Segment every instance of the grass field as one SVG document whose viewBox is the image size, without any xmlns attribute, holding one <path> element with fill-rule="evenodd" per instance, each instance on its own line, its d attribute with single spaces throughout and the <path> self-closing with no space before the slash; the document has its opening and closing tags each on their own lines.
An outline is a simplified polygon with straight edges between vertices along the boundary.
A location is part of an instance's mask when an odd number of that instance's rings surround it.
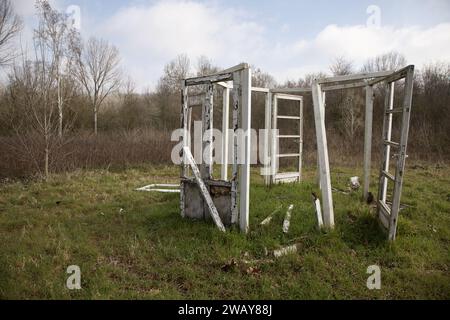
<svg viewBox="0 0 450 320">
<path fill-rule="evenodd" d="M 305 183 L 266 188 L 255 170 L 251 192 L 251 231 L 246 237 L 234 229 L 222 235 L 211 223 L 181 219 L 179 212 L 178 194 L 135 192 L 135 188 L 155 182 L 177 182 L 178 167 L 142 168 L 119 172 L 93 171 L 54 176 L 49 181 L 11 182 L 0 185 L 0 299 L 295 299 L 355 299 L 450 298 L 450 169 L 431 166 L 415 169 L 411 165 L 406 174 L 402 202 L 408 205 L 400 214 L 397 241 L 388 243 L 375 218 L 373 209 L 360 200 L 360 192 L 350 194 L 334 193 L 336 229 L 328 233 L 318 231 L 310 194 L 315 190 L 315 170 L 306 168 Z M 333 168 L 333 186 L 345 190 L 349 176 L 361 175 L 361 169 Z M 82 290 L 68 290 L 65 285 L 68 275 L 65 270 L 70 264 L 81 267 Z M 370 264 L 381 267 L 381 290 L 367 290 L 367 268 Z M 289 244 L 298 244 L 298 253 L 275 259 L 266 253 Z M 280 231 L 283 217 L 289 203 L 294 205 L 290 232 L 286 235 Z M 279 205 L 283 206 L 270 225 L 262 227 L 258 224 Z M 377 191 L 375 182 L 371 191 Z"/>
</svg>

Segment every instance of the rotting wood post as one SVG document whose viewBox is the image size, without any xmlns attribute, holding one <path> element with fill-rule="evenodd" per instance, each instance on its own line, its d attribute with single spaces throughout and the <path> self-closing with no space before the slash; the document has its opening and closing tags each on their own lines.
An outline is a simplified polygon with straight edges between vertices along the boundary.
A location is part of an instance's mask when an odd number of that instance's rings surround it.
<svg viewBox="0 0 450 320">
<path fill-rule="evenodd" d="M 324 225 L 328 228 L 334 228 L 334 215 L 332 195 L 329 161 L 327 145 L 327 141 L 325 123 L 325 109 L 323 101 L 323 97 L 321 87 L 316 81 L 312 86 L 312 90 L 314 110 L 314 115 L 316 131 L 317 147 L 319 163 L 320 181 L 322 196 Z"/>
<path fill-rule="evenodd" d="M 370 185 L 371 159 L 372 139 L 373 111 L 374 93 L 373 86 L 367 85 L 366 88 L 366 97 L 365 120 L 365 124 L 364 147 L 364 178 L 363 199 L 367 201 Z"/>
<path fill-rule="evenodd" d="M 183 145 L 182 143 L 183 148 L 189 146 L 188 139 L 189 135 L 187 131 L 188 123 L 187 125 L 188 117 L 188 88 L 185 81 L 182 81 L 181 100 L 181 105 L 180 122 L 181 122 Z M 182 179 L 181 179 L 180 188 L 180 208 L 181 216 L 185 218 L 185 196 L 184 198 L 185 185 Z M 181 155 L 181 169 L 180 175 L 183 179 L 186 174 L 186 157 L 183 151 Z"/>
<path fill-rule="evenodd" d="M 242 103 L 241 122 L 245 137 L 245 141 L 244 146 L 242 146 L 244 154 L 244 162 L 241 166 L 240 189 L 240 197 L 239 201 L 240 209 L 239 211 L 240 225 L 241 232 L 247 233 L 249 228 L 250 182 L 251 151 L 252 142 L 251 137 L 251 69 L 250 68 L 246 68 L 241 71 L 241 97 Z"/>
<path fill-rule="evenodd" d="M 240 114 L 241 104 L 240 97 L 241 85 L 240 72 L 235 72 L 233 78 L 233 90 L 232 88 L 233 97 L 233 155 L 231 187 L 231 207 L 232 217 L 231 221 L 233 225 L 237 223 L 239 214 L 238 209 L 238 185 L 239 173 L 238 160 L 239 158 L 238 151 L 239 153 L 237 132 L 240 126 Z"/>
<path fill-rule="evenodd" d="M 225 181 L 228 179 L 228 168 L 229 134 L 228 136 L 229 128 L 229 112 L 230 92 L 230 88 L 223 88 L 223 98 L 222 121 L 222 154 L 221 175 L 221 179 Z"/>
<path fill-rule="evenodd" d="M 271 131 L 272 125 L 271 127 L 272 119 L 272 93 L 268 92 L 265 98 L 265 123 L 264 146 L 264 179 L 266 185 L 270 185 L 271 181 L 271 165 L 272 161 L 271 150 Z"/>
<path fill-rule="evenodd" d="M 203 163 L 201 166 L 201 172 L 203 180 L 208 180 L 212 178 L 213 158 L 213 90 L 214 88 L 212 83 L 207 85 L 204 104 L 203 103 L 202 118 L 203 140 Z"/>
</svg>

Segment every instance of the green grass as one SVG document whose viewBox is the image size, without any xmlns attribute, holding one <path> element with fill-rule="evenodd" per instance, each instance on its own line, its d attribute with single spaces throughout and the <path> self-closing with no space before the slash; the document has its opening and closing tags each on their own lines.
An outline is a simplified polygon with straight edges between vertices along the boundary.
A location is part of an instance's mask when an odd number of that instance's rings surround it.
<svg viewBox="0 0 450 320">
<path fill-rule="evenodd" d="M 246 237 L 234 229 L 222 235 L 211 223 L 181 219 L 179 212 L 178 194 L 135 192 L 136 187 L 157 182 L 177 182 L 178 167 L 133 169 L 121 172 L 93 171 L 54 176 L 49 181 L 17 182 L 0 185 L 0 298 L 5 299 L 301 299 L 355 299 L 450 298 L 449 254 L 450 230 L 450 168 L 407 169 L 402 202 L 410 206 L 401 211 L 397 241 L 388 243 L 375 218 L 374 210 L 361 201 L 359 192 L 349 195 L 334 192 L 336 229 L 330 232 L 321 232 L 316 229 L 315 214 L 310 197 L 311 191 L 318 191 L 315 185 L 315 170 L 306 168 L 304 183 L 266 188 L 256 170 L 252 176 L 251 203 L 251 230 Z M 67 266 L 80 265 L 82 276 L 82 289 L 72 291 L 65 288 Z M 344 190 L 349 176 L 361 175 L 361 169 L 333 168 L 333 186 Z M 367 290 L 367 266 L 376 264 L 381 267 L 382 290 Z M 265 253 L 294 243 L 298 244 L 299 252 L 275 260 Z M 294 205 L 290 232 L 286 235 L 280 231 L 283 217 L 289 203 Z M 279 205 L 283 206 L 270 225 L 262 227 L 258 224 Z M 236 266 L 226 271 L 221 268 L 234 259 Z M 376 191 L 376 175 L 371 190 Z M 249 272 L 251 266 L 258 272 Z M 249 265 L 244 260 L 253 260 Z"/>
</svg>

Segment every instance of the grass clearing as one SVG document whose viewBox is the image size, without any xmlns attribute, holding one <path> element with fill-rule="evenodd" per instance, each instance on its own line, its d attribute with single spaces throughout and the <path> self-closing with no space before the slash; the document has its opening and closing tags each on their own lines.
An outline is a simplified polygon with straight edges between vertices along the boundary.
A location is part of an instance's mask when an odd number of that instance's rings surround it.
<svg viewBox="0 0 450 320">
<path fill-rule="evenodd" d="M 400 212 L 398 239 L 393 243 L 387 242 L 370 207 L 361 201 L 359 192 L 348 195 L 334 192 L 336 229 L 327 233 L 317 231 L 315 214 L 311 199 L 311 191 L 319 193 L 315 184 L 315 169 L 306 167 L 304 183 L 266 188 L 256 170 L 252 174 L 250 232 L 246 237 L 234 229 L 224 234 L 220 233 L 212 223 L 182 219 L 179 214 L 179 195 L 133 191 L 138 187 L 151 183 L 177 183 L 178 167 L 139 168 L 122 171 L 80 171 L 52 177 L 49 181 L 15 182 L 0 185 L 0 298 L 5 299 L 333 299 L 388 299 L 423 298 L 450 299 L 449 253 L 450 235 L 450 168 L 407 169 L 401 203 L 409 205 Z M 345 189 L 350 176 L 362 175 L 362 169 L 333 168 L 332 181 L 334 187 Z M 74 292 L 65 288 L 68 265 L 79 265 L 82 273 L 82 289 Z M 367 290 L 367 266 L 375 264 L 381 267 L 382 290 Z M 298 252 L 272 261 L 265 253 L 289 244 L 298 244 Z M 288 204 L 294 204 L 289 234 L 282 234 L 281 227 Z M 284 206 L 266 227 L 258 224 L 280 205 Z M 375 194 L 377 178 L 374 174 L 371 189 Z M 225 268 L 233 259 L 237 265 Z"/>
</svg>

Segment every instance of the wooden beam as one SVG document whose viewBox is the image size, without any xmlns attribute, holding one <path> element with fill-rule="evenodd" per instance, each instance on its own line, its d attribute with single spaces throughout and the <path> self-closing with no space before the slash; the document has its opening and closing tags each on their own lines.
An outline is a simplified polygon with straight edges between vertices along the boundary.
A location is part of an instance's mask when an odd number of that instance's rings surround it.
<svg viewBox="0 0 450 320">
<path fill-rule="evenodd" d="M 222 121 L 222 153 L 221 176 L 221 180 L 228 180 L 228 166 L 229 136 L 228 134 L 229 130 L 229 116 L 230 88 L 224 88 L 223 93 L 223 98 Z"/>
<path fill-rule="evenodd" d="M 209 84 L 205 95 L 205 99 L 203 107 L 202 118 L 203 145 L 203 161 L 201 167 L 202 178 L 206 180 L 211 179 L 212 175 L 213 161 L 213 114 L 213 85 Z"/>
<path fill-rule="evenodd" d="M 252 86 L 251 91 L 254 92 L 269 93 L 270 91 L 270 89 L 269 88 L 253 87 Z"/>
<path fill-rule="evenodd" d="M 213 220 L 220 231 L 225 232 L 225 228 L 221 220 L 218 212 L 211 197 L 207 188 L 202 178 L 201 177 L 200 172 L 188 147 L 183 147 L 183 153 L 186 157 L 189 164 L 194 174 L 195 179 L 203 197 L 207 205 Z"/>
<path fill-rule="evenodd" d="M 380 71 L 378 72 L 374 72 L 355 74 L 346 75 L 331 77 L 316 80 L 316 83 L 323 85 L 323 84 L 339 82 L 348 81 L 356 81 L 375 78 L 381 78 L 386 77 L 393 74 L 395 72 L 391 71 Z"/>
<path fill-rule="evenodd" d="M 367 86 L 367 81 L 359 81 L 359 82 L 344 84 L 340 84 L 323 87 L 322 86 L 322 91 L 326 92 L 327 91 L 340 90 L 345 89 L 358 88 Z"/>
<path fill-rule="evenodd" d="M 280 94 L 285 93 L 290 94 L 288 93 L 295 94 L 310 93 L 312 89 L 308 88 L 273 88 L 275 89 L 270 89 L 270 92 Z"/>
<path fill-rule="evenodd" d="M 240 188 L 240 228 L 242 233 L 247 233 L 249 228 L 249 215 L 250 193 L 250 176 L 251 154 L 251 147 L 252 143 L 251 138 L 251 68 L 246 68 L 241 71 L 241 88 L 242 110 L 241 115 L 242 121 L 241 125 L 246 137 L 245 146 L 241 146 L 244 148 L 244 163 L 241 167 Z"/>
<path fill-rule="evenodd" d="M 213 74 L 204 76 L 189 78 L 185 80 L 187 86 L 199 85 L 201 84 L 216 83 L 220 82 L 221 83 L 225 81 L 228 81 L 233 79 L 233 73 L 249 68 L 248 64 L 247 63 L 243 63 L 236 66 L 218 72 Z"/>
<path fill-rule="evenodd" d="M 374 96 L 373 86 L 366 86 L 366 97 L 365 120 L 365 124 L 364 147 L 364 179 L 363 196 L 364 200 L 367 200 L 370 184 L 371 159 L 372 139 L 373 110 Z"/>
<path fill-rule="evenodd" d="M 240 72 L 235 72 L 233 79 L 233 115 L 232 113 L 233 121 L 233 155 L 232 172 L 231 183 L 232 181 L 231 190 L 231 210 L 232 214 L 231 223 L 236 224 L 238 220 L 239 215 L 238 206 L 238 187 L 239 171 L 238 160 L 239 158 L 238 151 L 239 153 L 237 131 L 240 126 L 240 116 L 241 108 L 240 89 L 241 87 Z"/>
<path fill-rule="evenodd" d="M 312 90 L 316 131 L 317 147 L 319 163 L 320 181 L 322 194 L 324 226 L 328 228 L 334 228 L 334 213 L 332 196 L 331 183 L 327 142 L 325 123 L 325 111 L 322 92 L 320 84 L 314 83 L 312 86 Z"/>
</svg>

